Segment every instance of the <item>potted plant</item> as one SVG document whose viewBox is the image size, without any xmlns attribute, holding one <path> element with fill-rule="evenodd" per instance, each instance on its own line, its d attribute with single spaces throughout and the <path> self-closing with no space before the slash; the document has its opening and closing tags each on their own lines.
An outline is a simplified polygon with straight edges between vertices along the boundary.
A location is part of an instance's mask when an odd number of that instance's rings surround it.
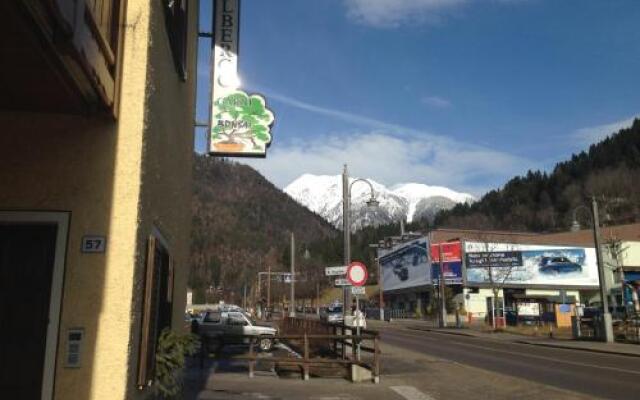
<svg viewBox="0 0 640 400">
<path fill-rule="evenodd" d="M 187 355 L 193 355 L 198 349 L 200 344 L 197 336 L 190 334 L 179 334 L 166 327 L 161 333 L 158 340 L 158 345 L 156 350 L 155 377 L 153 385 L 157 397 L 161 399 L 174 399 L 181 393 L 182 387 L 182 377 Z"/>
</svg>

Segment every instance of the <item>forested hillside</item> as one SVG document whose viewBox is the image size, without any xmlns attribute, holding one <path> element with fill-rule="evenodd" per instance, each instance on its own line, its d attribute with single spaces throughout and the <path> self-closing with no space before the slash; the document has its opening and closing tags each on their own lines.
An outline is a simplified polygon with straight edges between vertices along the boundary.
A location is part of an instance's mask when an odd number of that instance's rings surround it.
<svg viewBox="0 0 640 400">
<path fill-rule="evenodd" d="M 435 226 L 465 228 L 488 228 L 513 230 L 554 231 L 566 230 L 570 227 L 574 210 L 582 204 L 588 204 L 588 199 L 595 195 L 607 209 L 602 215 L 610 215 L 610 223 L 632 222 L 640 219 L 640 119 L 636 119 L 630 128 L 621 130 L 597 144 L 592 145 L 588 150 L 572 156 L 570 160 L 557 164 L 551 173 L 530 170 L 526 175 L 513 178 L 501 189 L 490 191 L 478 201 L 472 204 L 459 205 L 450 210 L 439 213 L 435 220 Z M 583 211 L 575 214 L 584 226 L 589 223 L 589 217 Z"/>
<path fill-rule="evenodd" d="M 288 253 L 290 232 L 294 231 L 299 254 L 303 254 L 309 243 L 336 236 L 337 232 L 323 219 L 297 203 L 249 166 L 205 156 L 196 156 L 194 164 L 194 194 L 192 202 L 193 217 L 191 263 L 189 286 L 194 289 L 195 301 L 205 301 L 206 288 L 222 288 L 228 301 L 238 302 L 246 283 L 249 291 L 254 290 L 258 270 L 266 270 L 266 265 L 271 265 L 274 271 L 288 269 Z M 313 260 L 300 258 L 300 268 L 312 264 Z M 208 300 L 218 299 L 216 293 L 210 291 Z"/>
</svg>

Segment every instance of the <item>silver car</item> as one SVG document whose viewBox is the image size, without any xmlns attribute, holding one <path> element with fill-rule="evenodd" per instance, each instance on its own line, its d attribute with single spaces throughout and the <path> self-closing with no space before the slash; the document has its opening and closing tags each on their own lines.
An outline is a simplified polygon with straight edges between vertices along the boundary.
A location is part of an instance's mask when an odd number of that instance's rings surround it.
<svg viewBox="0 0 640 400">
<path fill-rule="evenodd" d="M 231 344 L 248 343 L 250 338 L 258 338 L 259 347 L 263 351 L 268 351 L 272 348 L 277 330 L 270 326 L 265 326 L 259 325 L 240 311 L 218 312 L 220 311 L 207 311 L 202 316 L 199 322 L 198 329 L 198 333 L 209 338 L 214 338 L 220 346 L 224 344 Z"/>
</svg>

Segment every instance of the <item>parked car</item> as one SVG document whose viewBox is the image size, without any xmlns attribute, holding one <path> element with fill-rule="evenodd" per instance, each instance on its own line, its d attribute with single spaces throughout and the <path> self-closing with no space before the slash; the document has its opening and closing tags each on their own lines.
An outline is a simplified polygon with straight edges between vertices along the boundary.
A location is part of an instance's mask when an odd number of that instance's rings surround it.
<svg viewBox="0 0 640 400">
<path fill-rule="evenodd" d="M 249 318 L 244 312 L 238 311 L 206 311 L 199 321 L 197 333 L 212 339 L 218 345 L 231 344 L 248 343 L 249 339 L 254 337 L 258 339 L 259 346 L 262 351 L 269 351 L 272 347 L 278 330 L 270 326 L 261 325 Z"/>
<path fill-rule="evenodd" d="M 539 266 L 539 271 L 543 273 L 547 273 L 556 274 L 574 272 L 582 272 L 582 265 L 574 262 L 565 257 L 542 257 Z"/>
<path fill-rule="evenodd" d="M 343 323 L 344 321 L 343 313 L 343 309 L 342 305 L 335 305 L 326 308 L 321 312 L 320 316 L 320 320 L 324 322 L 331 323 Z"/>
</svg>

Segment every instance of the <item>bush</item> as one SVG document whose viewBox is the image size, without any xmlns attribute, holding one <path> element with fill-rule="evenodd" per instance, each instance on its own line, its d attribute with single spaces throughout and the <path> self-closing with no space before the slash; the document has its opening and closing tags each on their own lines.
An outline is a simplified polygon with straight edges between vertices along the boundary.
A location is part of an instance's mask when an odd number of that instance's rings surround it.
<svg viewBox="0 0 640 400">
<path fill-rule="evenodd" d="M 198 349 L 200 344 L 197 336 L 190 334 L 180 334 L 173 331 L 166 327 L 160 335 L 156 352 L 154 390 L 159 397 L 167 399 L 175 398 L 182 391 L 182 373 L 184 369 L 186 356 L 195 354 Z"/>
</svg>

